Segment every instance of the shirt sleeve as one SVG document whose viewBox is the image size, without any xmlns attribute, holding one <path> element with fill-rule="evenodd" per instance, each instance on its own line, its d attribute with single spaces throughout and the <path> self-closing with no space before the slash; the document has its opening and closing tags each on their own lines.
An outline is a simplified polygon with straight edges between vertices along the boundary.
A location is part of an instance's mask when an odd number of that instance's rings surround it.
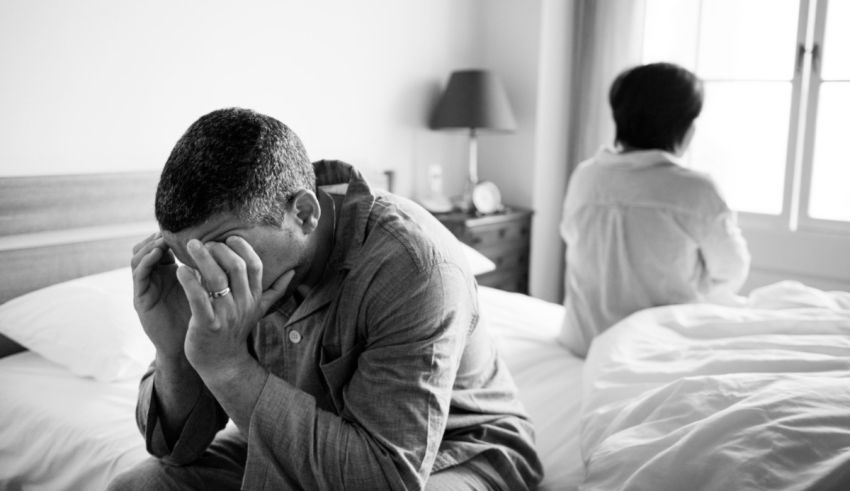
<svg viewBox="0 0 850 491">
<path fill-rule="evenodd" d="M 346 353 L 322 368 L 326 379 L 338 370 L 351 376 L 342 389 L 339 415 L 319 409 L 313 397 L 275 376 L 269 375 L 252 415 L 248 435 L 248 458 L 246 476 L 252 489 L 277 489 L 294 482 L 307 489 L 421 489 L 430 472 L 446 427 L 453 385 L 467 335 L 477 322 L 477 302 L 474 296 L 474 285 L 454 264 L 438 264 L 428 273 L 411 266 L 404 268 L 387 267 L 372 280 L 363 301 L 367 334 L 362 348 Z"/>
<path fill-rule="evenodd" d="M 137 425 L 145 437 L 147 450 L 150 454 L 160 458 L 169 464 L 178 465 L 190 464 L 199 458 L 212 441 L 217 432 L 226 425 L 228 417 L 214 397 L 206 387 L 202 390 L 187 418 L 178 438 L 171 447 L 168 444 L 161 425 L 159 406 L 154 385 L 156 366 L 153 362 L 141 380 L 136 412 Z"/>
<path fill-rule="evenodd" d="M 734 211 L 726 209 L 708 222 L 707 230 L 702 241 L 699 245 L 701 256 L 705 264 L 706 274 L 704 286 L 706 296 L 732 294 L 738 291 L 746 279 L 749 271 L 751 258 L 749 253 L 747 244 L 738 225 Z"/>
</svg>

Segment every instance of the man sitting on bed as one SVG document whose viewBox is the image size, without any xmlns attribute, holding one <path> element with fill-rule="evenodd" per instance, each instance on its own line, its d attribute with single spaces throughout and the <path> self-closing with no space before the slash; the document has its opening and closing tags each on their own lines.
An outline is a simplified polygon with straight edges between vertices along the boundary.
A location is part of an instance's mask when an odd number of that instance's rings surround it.
<svg viewBox="0 0 850 491">
<path fill-rule="evenodd" d="M 203 116 L 178 141 L 163 169 L 156 195 L 156 215 L 161 231 L 136 246 L 132 261 L 136 311 L 158 354 L 141 382 L 136 418 L 153 458 L 114 479 L 110 489 L 527 489 L 539 482 L 543 470 L 533 447 L 533 430 L 516 395 L 515 387 L 479 317 L 476 285 L 455 239 L 429 214 L 409 200 L 373 190 L 353 167 L 338 161 L 310 162 L 298 137 L 279 120 L 245 109 L 226 109 Z"/>
</svg>

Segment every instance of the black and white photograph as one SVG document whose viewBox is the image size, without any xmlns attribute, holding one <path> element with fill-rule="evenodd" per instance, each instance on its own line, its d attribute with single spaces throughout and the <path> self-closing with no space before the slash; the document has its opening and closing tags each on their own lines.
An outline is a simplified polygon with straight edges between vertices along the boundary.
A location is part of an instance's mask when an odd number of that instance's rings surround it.
<svg viewBox="0 0 850 491">
<path fill-rule="evenodd" d="M 850 151 L 850 0 L 0 0 L 0 491 L 298 490 L 551 491 L 841 491 L 850 489 Z"/>
</svg>

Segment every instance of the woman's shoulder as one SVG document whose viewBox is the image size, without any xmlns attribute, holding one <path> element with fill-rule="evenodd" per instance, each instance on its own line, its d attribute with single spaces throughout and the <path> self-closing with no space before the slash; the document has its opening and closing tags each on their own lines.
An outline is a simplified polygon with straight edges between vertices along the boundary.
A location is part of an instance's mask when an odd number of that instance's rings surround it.
<svg viewBox="0 0 850 491">
<path fill-rule="evenodd" d="M 668 170 L 673 181 L 668 183 L 670 188 L 684 201 L 693 204 L 695 212 L 713 214 L 729 210 L 728 206 L 716 181 L 708 172 L 680 166 Z"/>
</svg>

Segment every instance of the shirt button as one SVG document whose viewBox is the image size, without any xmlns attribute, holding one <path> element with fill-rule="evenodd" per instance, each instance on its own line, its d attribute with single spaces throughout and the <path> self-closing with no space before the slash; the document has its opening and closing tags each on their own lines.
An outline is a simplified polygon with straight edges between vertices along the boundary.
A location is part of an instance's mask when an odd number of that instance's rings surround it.
<svg viewBox="0 0 850 491">
<path fill-rule="evenodd" d="M 291 330 L 288 335 L 289 340 L 293 343 L 296 344 L 300 343 L 302 339 L 301 333 L 295 330 Z"/>
</svg>

